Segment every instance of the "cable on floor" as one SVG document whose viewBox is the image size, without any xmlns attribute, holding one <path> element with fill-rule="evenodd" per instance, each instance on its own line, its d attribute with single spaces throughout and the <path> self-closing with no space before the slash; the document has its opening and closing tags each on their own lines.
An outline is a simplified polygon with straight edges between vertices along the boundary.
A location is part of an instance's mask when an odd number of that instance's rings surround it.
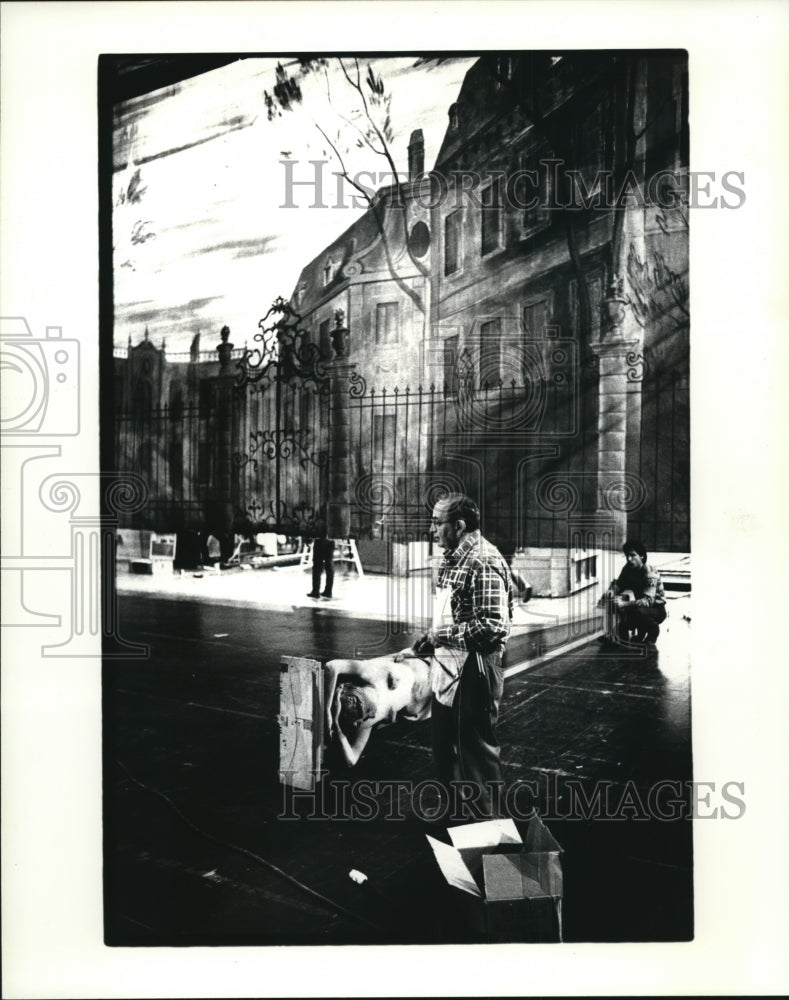
<svg viewBox="0 0 789 1000">
<path fill-rule="evenodd" d="M 147 785 L 135 778 L 123 762 L 116 758 L 115 762 L 125 773 L 132 784 L 164 801 L 185 825 L 200 836 L 220 846 L 252 859 L 314 898 L 328 905 L 337 912 L 364 924 L 380 932 L 386 929 L 366 918 L 351 911 L 335 901 L 311 888 L 266 859 L 243 847 L 220 839 L 192 822 L 166 794 L 153 787 Z"/>
</svg>

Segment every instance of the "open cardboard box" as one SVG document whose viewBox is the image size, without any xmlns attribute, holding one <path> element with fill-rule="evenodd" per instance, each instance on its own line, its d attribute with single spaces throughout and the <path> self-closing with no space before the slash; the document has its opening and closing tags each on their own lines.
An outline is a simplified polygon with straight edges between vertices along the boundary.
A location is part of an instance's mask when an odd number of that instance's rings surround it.
<svg viewBox="0 0 789 1000">
<path fill-rule="evenodd" d="M 471 924 L 490 941 L 560 941 L 563 882 L 560 854 L 562 849 L 536 813 L 522 825 L 523 837 L 512 819 L 490 820 L 448 829 L 451 845 L 426 836 L 442 873 Z"/>
</svg>

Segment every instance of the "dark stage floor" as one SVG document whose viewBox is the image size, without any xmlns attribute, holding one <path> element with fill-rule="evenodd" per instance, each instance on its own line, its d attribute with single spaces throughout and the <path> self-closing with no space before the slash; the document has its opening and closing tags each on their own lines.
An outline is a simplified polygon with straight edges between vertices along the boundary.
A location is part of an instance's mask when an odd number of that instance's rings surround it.
<svg viewBox="0 0 789 1000">
<path fill-rule="evenodd" d="M 110 662 L 105 666 L 105 940 L 112 945 L 454 943 L 478 940 L 441 876 L 424 835 L 442 836 L 411 811 L 408 791 L 393 796 L 390 784 L 375 819 L 308 818 L 313 802 L 290 804 L 296 819 L 282 819 L 284 791 L 278 780 L 279 664 L 283 654 L 329 659 L 366 646 L 370 655 L 404 647 L 407 636 L 385 637 L 382 624 L 335 618 L 324 608 L 298 610 L 292 615 L 138 597 L 120 599 L 124 637 L 150 644 L 150 660 Z M 687 801 L 691 768 L 688 627 L 677 608 L 657 646 L 645 659 L 595 642 L 506 681 L 499 732 L 507 782 L 535 781 L 538 809 L 563 849 L 565 941 L 663 941 L 691 939 L 693 932 L 691 822 L 672 801 Z M 323 811 L 331 815 L 342 780 L 420 781 L 432 777 L 428 723 L 400 723 L 375 733 L 359 765 L 351 772 L 332 765 Z M 369 882 L 360 887 L 347 877 L 352 868 L 366 873 Z"/>
</svg>

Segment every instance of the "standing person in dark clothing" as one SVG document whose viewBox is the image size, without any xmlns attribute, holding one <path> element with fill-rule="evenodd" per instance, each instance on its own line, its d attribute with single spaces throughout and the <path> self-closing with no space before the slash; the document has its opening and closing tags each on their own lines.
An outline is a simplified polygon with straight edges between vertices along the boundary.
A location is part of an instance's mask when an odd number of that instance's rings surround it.
<svg viewBox="0 0 789 1000">
<path fill-rule="evenodd" d="M 431 524 L 435 540 L 445 553 L 439 570 L 436 608 L 447 607 L 446 615 L 435 614 L 433 628 L 413 646 L 416 654 L 434 650 L 438 665 L 433 669 L 434 692 L 431 710 L 434 758 L 442 784 L 448 791 L 452 787 L 478 811 L 478 818 L 492 818 L 499 814 L 498 797 L 503 782 L 499 746 L 495 730 L 503 688 L 502 655 L 511 630 L 513 590 L 509 568 L 499 551 L 481 535 L 479 528 L 480 513 L 477 504 L 465 495 L 451 494 L 436 503 Z"/>
<path fill-rule="evenodd" d="M 325 515 L 322 511 L 316 521 L 316 528 L 312 546 L 312 591 L 306 596 L 316 599 L 322 597 L 326 599 L 333 599 L 334 570 L 333 562 L 335 545 L 334 539 L 327 537 L 327 524 Z M 325 571 L 325 587 L 321 593 L 321 576 Z"/>
<path fill-rule="evenodd" d="M 634 640 L 639 642 L 656 643 L 660 630 L 660 624 L 666 619 L 666 600 L 662 580 L 656 568 L 647 562 L 647 551 L 639 539 L 626 539 L 622 549 L 627 561 L 618 578 L 612 584 L 606 596 L 614 605 L 618 639 L 625 641 L 632 630 Z"/>
</svg>

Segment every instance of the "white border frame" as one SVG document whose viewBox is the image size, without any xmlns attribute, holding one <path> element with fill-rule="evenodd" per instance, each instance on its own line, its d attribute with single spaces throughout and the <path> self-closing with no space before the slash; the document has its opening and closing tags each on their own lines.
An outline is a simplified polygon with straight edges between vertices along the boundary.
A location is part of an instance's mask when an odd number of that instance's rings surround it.
<svg viewBox="0 0 789 1000">
<path fill-rule="evenodd" d="M 54 322 L 84 348 L 83 432 L 77 464 L 97 469 L 97 296 L 96 57 L 101 52 L 371 49 L 510 48 L 515 37 L 526 47 L 684 47 L 690 51 L 691 159 L 696 170 L 744 170 L 747 201 L 740 211 L 695 211 L 691 219 L 694 770 L 698 780 L 745 781 L 746 814 L 739 822 L 697 821 L 695 829 L 696 938 L 692 943 L 637 945 L 499 946 L 430 949 L 320 948 L 106 949 L 102 943 L 101 885 L 100 706 L 98 661 L 40 662 L 26 629 L 3 635 L 3 935 L 6 997 L 119 997 L 389 995 L 639 994 L 781 994 L 788 989 L 789 769 L 783 738 L 789 710 L 783 629 L 783 572 L 789 560 L 786 526 L 787 285 L 787 133 L 784 98 L 789 86 L 786 53 L 789 8 L 782 2 L 638 4 L 537 1 L 461 5 L 292 3 L 5 3 L 2 8 L 2 313 L 25 316 L 37 337 Z"/>
</svg>

